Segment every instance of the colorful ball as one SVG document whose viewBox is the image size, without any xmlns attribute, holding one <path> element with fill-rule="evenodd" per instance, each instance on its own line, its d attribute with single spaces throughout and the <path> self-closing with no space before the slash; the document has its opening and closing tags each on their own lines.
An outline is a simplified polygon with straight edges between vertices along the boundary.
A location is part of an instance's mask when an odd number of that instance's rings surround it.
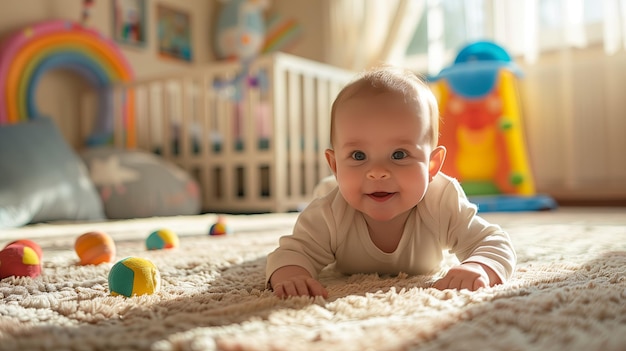
<svg viewBox="0 0 626 351">
<path fill-rule="evenodd" d="M 112 238 L 106 233 L 99 231 L 92 231 L 81 235 L 76 239 L 74 248 L 80 259 L 80 265 L 98 264 L 107 262 L 111 262 L 115 259 L 116 249 L 115 244 Z"/>
<path fill-rule="evenodd" d="M 146 240 L 146 246 L 148 250 L 171 249 L 179 246 L 179 239 L 177 234 L 171 230 L 167 229 L 161 229 L 151 233 Z"/>
<path fill-rule="evenodd" d="M 122 295 L 128 297 L 147 294 L 152 294 L 159 291 L 161 282 L 160 273 L 157 267 L 150 261 L 144 258 L 132 257 L 127 257 L 114 264 L 109 273 L 108 280 L 110 293 L 114 296 Z"/>
<path fill-rule="evenodd" d="M 12 242 L 11 242 L 5 246 L 5 248 L 11 245 L 16 244 L 20 244 L 29 247 L 34 250 L 37 254 L 39 258 L 40 262 L 42 260 L 43 256 L 43 252 L 41 248 L 38 244 L 31 240 L 27 239 L 20 239 Z"/>
<path fill-rule="evenodd" d="M 40 257 L 34 249 L 28 246 L 17 243 L 9 245 L 0 251 L 0 280 L 10 276 L 27 277 L 38 277 L 41 273 L 41 262 Z"/>
<path fill-rule="evenodd" d="M 231 229 L 230 228 L 227 224 L 225 219 L 222 216 L 218 217 L 217 222 L 210 226 L 209 235 L 216 236 L 222 235 L 226 235 L 231 233 Z"/>
</svg>

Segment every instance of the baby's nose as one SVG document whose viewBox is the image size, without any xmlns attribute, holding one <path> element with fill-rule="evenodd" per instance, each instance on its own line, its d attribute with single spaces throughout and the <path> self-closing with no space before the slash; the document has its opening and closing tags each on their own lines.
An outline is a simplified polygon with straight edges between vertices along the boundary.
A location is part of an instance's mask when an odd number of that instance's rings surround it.
<svg viewBox="0 0 626 351">
<path fill-rule="evenodd" d="M 390 177 L 390 173 L 386 168 L 379 166 L 373 166 L 367 173 L 367 178 L 371 180 L 377 180 L 386 179 Z"/>
</svg>

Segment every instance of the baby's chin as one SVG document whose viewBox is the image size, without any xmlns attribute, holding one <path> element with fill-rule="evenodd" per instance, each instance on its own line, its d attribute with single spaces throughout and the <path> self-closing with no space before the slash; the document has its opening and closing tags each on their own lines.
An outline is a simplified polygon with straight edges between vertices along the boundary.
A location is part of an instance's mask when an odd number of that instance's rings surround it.
<svg viewBox="0 0 626 351">
<path fill-rule="evenodd" d="M 399 216 L 406 214 L 411 208 L 401 211 L 377 210 L 362 210 L 361 212 L 367 217 L 372 220 L 380 222 L 386 222 L 391 221 L 395 219 Z"/>
</svg>

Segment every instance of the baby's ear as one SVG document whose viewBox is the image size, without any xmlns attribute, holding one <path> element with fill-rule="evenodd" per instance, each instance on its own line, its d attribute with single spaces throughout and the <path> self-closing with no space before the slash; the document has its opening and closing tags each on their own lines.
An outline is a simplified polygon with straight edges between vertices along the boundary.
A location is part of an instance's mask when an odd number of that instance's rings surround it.
<svg viewBox="0 0 626 351">
<path fill-rule="evenodd" d="M 336 175 L 337 166 L 336 165 L 336 160 L 334 150 L 330 149 L 326 149 L 325 152 L 325 156 L 329 166 L 331 169 L 334 175 Z"/>
<path fill-rule="evenodd" d="M 431 153 L 430 157 L 429 168 L 429 179 L 432 180 L 436 174 L 440 171 L 443 165 L 445 158 L 446 154 L 446 150 L 444 146 L 437 146 Z"/>
</svg>

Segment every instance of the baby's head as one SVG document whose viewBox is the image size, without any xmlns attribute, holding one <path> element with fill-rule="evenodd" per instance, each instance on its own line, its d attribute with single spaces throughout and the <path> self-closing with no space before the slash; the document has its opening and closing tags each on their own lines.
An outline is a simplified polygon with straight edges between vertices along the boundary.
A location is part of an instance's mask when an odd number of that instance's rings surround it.
<svg viewBox="0 0 626 351">
<path fill-rule="evenodd" d="M 331 114 L 331 149 L 326 150 L 326 157 L 330 167 L 336 177 L 341 194 L 350 205 L 375 220 L 387 221 L 409 211 L 424 197 L 430 182 L 439 171 L 445 157 L 445 148 L 438 146 L 439 113 L 436 99 L 426 84 L 412 72 L 396 68 L 381 67 L 366 72 L 342 90 L 333 104 Z"/>
<path fill-rule="evenodd" d="M 425 130 L 426 136 L 425 140 L 433 148 L 437 147 L 439 132 L 439 113 L 437 101 L 431 90 L 424 81 L 413 72 L 401 68 L 385 66 L 374 68 L 363 73 L 355 80 L 343 88 L 333 103 L 331 111 L 331 120 L 330 137 L 331 145 L 335 147 L 336 125 L 337 110 L 347 101 L 356 98 L 367 98 L 382 94 L 401 98 L 406 104 L 414 109 L 416 118 L 422 119 L 421 126 L 426 126 Z"/>
</svg>

